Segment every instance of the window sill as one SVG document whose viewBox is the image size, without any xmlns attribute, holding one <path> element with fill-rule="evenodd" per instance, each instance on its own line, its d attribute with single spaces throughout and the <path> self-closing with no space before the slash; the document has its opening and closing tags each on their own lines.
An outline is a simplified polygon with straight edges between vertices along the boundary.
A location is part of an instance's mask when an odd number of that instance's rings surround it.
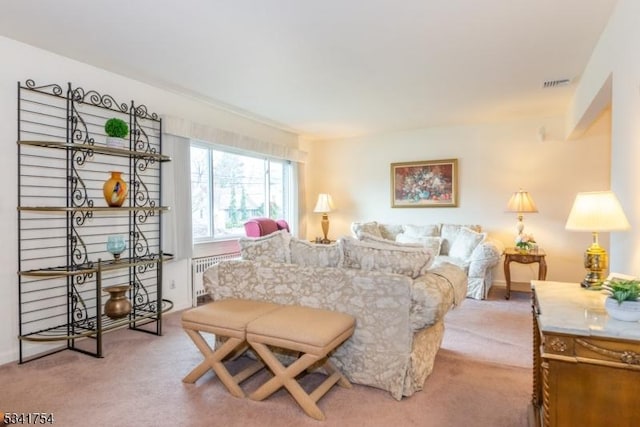
<svg viewBox="0 0 640 427">
<path fill-rule="evenodd" d="M 194 244 L 193 253 L 194 258 L 205 256 L 217 255 L 236 252 L 240 252 L 240 247 L 238 242 L 238 238 L 235 238 L 227 240 L 219 240 L 207 242 L 200 242 Z"/>
</svg>

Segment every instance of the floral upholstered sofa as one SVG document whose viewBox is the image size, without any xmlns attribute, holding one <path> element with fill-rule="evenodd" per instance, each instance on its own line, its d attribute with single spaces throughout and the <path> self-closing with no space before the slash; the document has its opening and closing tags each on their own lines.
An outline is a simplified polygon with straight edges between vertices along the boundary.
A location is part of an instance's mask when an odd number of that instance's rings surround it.
<svg viewBox="0 0 640 427">
<path fill-rule="evenodd" d="M 426 379 L 433 369 L 436 354 L 441 344 L 444 332 L 444 316 L 451 309 L 464 301 L 467 290 L 466 274 L 458 267 L 447 262 L 431 269 L 432 257 L 430 252 L 422 248 L 383 244 L 376 242 L 363 242 L 351 237 L 345 237 L 331 245 L 314 244 L 291 237 L 288 233 L 281 231 L 256 239 L 242 238 L 241 243 L 242 260 L 221 261 L 204 272 L 204 285 L 213 300 L 240 298 L 329 309 L 350 314 L 356 318 L 355 333 L 331 355 L 333 362 L 352 382 L 386 390 L 398 400 L 422 389 Z"/>
<path fill-rule="evenodd" d="M 499 241 L 489 237 L 484 233 L 479 225 L 439 224 L 416 225 L 404 224 L 386 224 L 373 221 L 371 222 L 352 222 L 351 229 L 353 235 L 359 239 L 373 241 L 377 240 L 397 242 L 403 244 L 423 246 L 430 249 L 435 256 L 434 267 L 444 262 L 456 264 L 468 274 L 468 287 L 467 296 L 476 299 L 486 299 L 493 282 L 493 268 L 499 263 L 505 246 Z"/>
</svg>

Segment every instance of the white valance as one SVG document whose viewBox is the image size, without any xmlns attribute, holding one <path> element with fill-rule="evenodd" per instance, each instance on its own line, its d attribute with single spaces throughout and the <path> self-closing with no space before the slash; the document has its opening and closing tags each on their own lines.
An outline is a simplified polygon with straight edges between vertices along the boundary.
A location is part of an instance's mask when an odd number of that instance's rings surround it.
<svg viewBox="0 0 640 427">
<path fill-rule="evenodd" d="M 219 129 L 206 125 L 192 122 L 188 120 L 169 116 L 163 116 L 163 132 L 169 134 L 185 138 L 189 138 L 221 145 L 229 146 L 245 152 L 262 154 L 270 157 L 297 162 L 306 162 L 307 153 L 296 148 L 289 147 L 285 145 L 273 143 L 265 141 L 228 131 Z"/>
</svg>

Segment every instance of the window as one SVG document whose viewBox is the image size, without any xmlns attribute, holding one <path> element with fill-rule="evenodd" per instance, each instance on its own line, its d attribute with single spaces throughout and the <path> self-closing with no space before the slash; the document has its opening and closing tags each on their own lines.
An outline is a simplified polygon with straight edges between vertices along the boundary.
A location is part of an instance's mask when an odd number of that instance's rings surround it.
<svg viewBox="0 0 640 427">
<path fill-rule="evenodd" d="M 244 222 L 249 218 L 263 216 L 275 219 L 283 218 L 291 223 L 293 208 L 293 166 L 291 162 L 263 157 L 243 155 L 221 150 L 204 143 L 192 142 L 191 149 L 192 220 L 194 241 L 199 242 L 237 237 L 244 235 Z"/>
</svg>

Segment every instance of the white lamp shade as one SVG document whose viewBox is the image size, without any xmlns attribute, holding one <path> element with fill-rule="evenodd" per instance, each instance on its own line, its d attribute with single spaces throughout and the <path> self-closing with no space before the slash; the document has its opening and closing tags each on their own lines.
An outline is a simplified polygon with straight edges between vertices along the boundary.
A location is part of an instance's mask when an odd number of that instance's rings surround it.
<svg viewBox="0 0 640 427">
<path fill-rule="evenodd" d="M 604 232 L 630 229 L 630 225 L 618 200 L 614 193 L 610 191 L 602 191 L 598 192 L 586 192 L 577 194 L 565 226 L 566 230 L 577 231 Z"/>
<path fill-rule="evenodd" d="M 320 193 L 315 207 L 314 209 L 314 213 L 326 213 L 330 212 L 335 208 L 330 194 Z"/>
<path fill-rule="evenodd" d="M 508 202 L 507 207 L 507 211 L 512 212 L 523 213 L 532 213 L 539 212 L 532 198 L 528 192 L 521 189 L 513 194 Z"/>
</svg>

